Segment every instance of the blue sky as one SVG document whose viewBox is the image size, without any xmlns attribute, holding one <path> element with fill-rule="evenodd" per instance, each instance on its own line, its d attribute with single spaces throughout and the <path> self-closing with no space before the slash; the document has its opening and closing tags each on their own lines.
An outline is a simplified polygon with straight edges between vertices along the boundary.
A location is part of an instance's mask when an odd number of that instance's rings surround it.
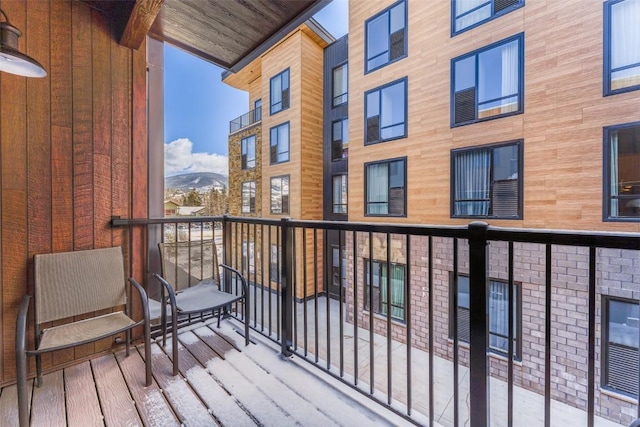
<svg viewBox="0 0 640 427">
<path fill-rule="evenodd" d="M 248 93 L 230 87 L 220 82 L 223 69 L 169 45 L 165 44 L 164 54 L 165 126 L 165 175 L 169 176 L 187 172 L 198 172 L 209 171 L 227 174 L 227 152 L 229 121 L 249 111 Z M 348 0 L 334 0 L 313 17 L 337 39 L 347 33 L 348 25 Z"/>
</svg>

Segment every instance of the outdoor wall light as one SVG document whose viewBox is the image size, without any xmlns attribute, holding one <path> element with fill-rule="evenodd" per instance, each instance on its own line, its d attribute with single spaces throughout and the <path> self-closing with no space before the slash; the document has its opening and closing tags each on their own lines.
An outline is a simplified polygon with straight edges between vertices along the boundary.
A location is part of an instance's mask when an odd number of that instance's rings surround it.
<svg viewBox="0 0 640 427">
<path fill-rule="evenodd" d="M 4 22 L 0 22 L 0 71 L 27 77 L 35 77 L 39 78 L 47 76 L 46 70 L 34 59 L 22 53 L 18 49 L 18 39 L 22 34 L 17 28 L 10 24 L 9 20 L 6 14 L 0 8 L 0 13 L 4 18 Z"/>
</svg>

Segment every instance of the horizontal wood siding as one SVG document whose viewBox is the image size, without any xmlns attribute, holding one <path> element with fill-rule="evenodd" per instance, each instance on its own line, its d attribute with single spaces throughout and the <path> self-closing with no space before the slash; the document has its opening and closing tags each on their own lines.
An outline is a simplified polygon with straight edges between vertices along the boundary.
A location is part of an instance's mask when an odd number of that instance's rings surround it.
<svg viewBox="0 0 640 427">
<path fill-rule="evenodd" d="M 32 257 L 36 254 L 122 245 L 126 245 L 126 233 L 121 230 L 111 230 L 109 222 L 112 215 L 146 215 L 146 153 L 146 48 L 135 51 L 119 46 L 113 38 L 114 30 L 110 19 L 81 2 L 61 0 L 47 2 L 30 0 L 26 1 L 3 1 L 2 8 L 21 31 L 20 50 L 37 59 L 47 70 L 48 76 L 42 79 L 30 79 L 0 72 L 0 189 L 0 259 L 2 266 L 0 275 L 2 340 L 0 344 L 0 385 L 15 380 L 14 332 L 17 309 L 22 295 L 33 291 Z M 44 370 L 53 369 L 112 347 L 112 340 L 101 342 L 43 356 Z M 140 171 L 135 176 L 137 195 L 132 197 L 132 170 Z M 144 271 L 142 261 L 137 260 L 138 272 Z"/>
<path fill-rule="evenodd" d="M 603 127 L 631 122 L 640 121 L 640 90 L 603 98 L 603 2 L 539 0 L 528 2 L 521 8 L 453 37 L 450 33 L 451 2 L 408 1 L 408 57 L 364 75 L 365 21 L 393 3 L 394 0 L 350 2 L 349 69 L 350 73 L 349 100 L 350 135 L 349 170 L 349 220 L 364 220 L 364 162 L 407 156 L 408 199 L 407 218 L 365 218 L 374 221 L 440 224 L 467 224 L 469 219 L 450 219 L 450 150 L 523 138 L 524 162 L 524 211 L 522 220 L 490 220 L 490 224 L 499 226 L 622 231 L 640 231 L 640 223 L 603 222 L 602 192 L 603 188 Z M 454 128 L 450 128 L 451 59 L 520 33 L 524 33 L 524 113 L 517 115 Z M 408 86 L 408 137 L 364 147 L 364 92 L 406 76 Z"/>
</svg>

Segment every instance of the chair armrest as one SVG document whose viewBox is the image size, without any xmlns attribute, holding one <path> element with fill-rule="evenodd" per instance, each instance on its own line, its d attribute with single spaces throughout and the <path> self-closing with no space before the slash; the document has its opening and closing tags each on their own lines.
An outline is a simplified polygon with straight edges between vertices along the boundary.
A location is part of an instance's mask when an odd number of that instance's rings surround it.
<svg viewBox="0 0 640 427">
<path fill-rule="evenodd" d="M 167 292 L 167 294 L 169 298 L 169 302 L 172 307 L 173 311 L 176 307 L 176 301 L 175 296 L 176 294 L 173 288 L 170 283 L 163 278 L 160 274 L 154 272 L 153 276 L 158 280 L 161 285 Z"/>
<path fill-rule="evenodd" d="M 30 302 L 31 298 L 31 295 L 24 295 L 21 302 L 18 313 L 17 317 L 16 326 L 16 355 L 22 355 L 23 358 L 26 351 L 26 339 L 27 317 Z"/>
<path fill-rule="evenodd" d="M 149 312 L 148 297 L 146 292 L 140 284 L 131 276 L 128 280 L 131 285 L 137 290 L 140 296 L 144 317 L 148 324 L 149 318 Z"/>
<path fill-rule="evenodd" d="M 243 293 L 245 296 L 249 294 L 248 285 L 248 284 L 242 273 L 236 269 L 225 264 L 220 264 L 220 267 L 234 274 L 239 278 L 242 285 Z M 225 285 L 226 287 L 226 282 Z"/>
</svg>

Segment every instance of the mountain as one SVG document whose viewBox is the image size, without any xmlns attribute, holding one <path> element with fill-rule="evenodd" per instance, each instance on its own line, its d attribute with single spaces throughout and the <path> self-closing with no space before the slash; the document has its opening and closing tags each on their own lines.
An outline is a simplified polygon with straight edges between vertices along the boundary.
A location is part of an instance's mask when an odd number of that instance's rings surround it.
<svg viewBox="0 0 640 427">
<path fill-rule="evenodd" d="M 201 172 L 199 173 L 189 173 L 165 177 L 165 190 L 173 189 L 176 190 L 189 190 L 194 188 L 198 190 L 205 190 L 213 188 L 226 188 L 228 185 L 228 180 L 226 176 L 217 173 L 209 172 Z"/>
</svg>

